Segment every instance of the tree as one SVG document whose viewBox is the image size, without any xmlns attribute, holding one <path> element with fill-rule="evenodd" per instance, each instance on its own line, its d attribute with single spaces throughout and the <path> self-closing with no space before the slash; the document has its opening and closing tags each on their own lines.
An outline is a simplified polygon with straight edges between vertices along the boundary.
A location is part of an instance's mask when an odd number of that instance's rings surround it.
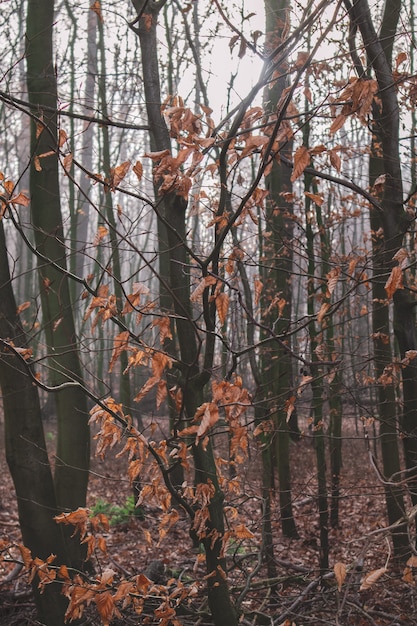
<svg viewBox="0 0 417 626">
<path fill-rule="evenodd" d="M 66 137 L 62 129 L 58 139 L 56 78 L 54 70 L 52 46 L 52 33 L 54 17 L 54 0 L 44 0 L 37 2 L 29 0 L 27 15 L 27 44 L 26 49 L 28 94 L 30 103 L 37 112 L 37 120 L 32 119 L 31 134 L 30 197 L 32 219 L 38 256 L 39 281 L 43 316 L 43 324 L 49 356 L 50 382 L 55 391 L 58 426 L 58 434 L 54 480 L 58 508 L 62 510 L 73 510 L 85 504 L 88 479 L 89 457 L 89 440 L 88 413 L 85 393 L 82 389 L 82 375 L 77 345 L 66 267 L 66 248 L 64 240 L 60 201 L 58 149 Z M 72 564 L 81 570 L 83 565 L 78 543 L 73 541 Z"/>
</svg>

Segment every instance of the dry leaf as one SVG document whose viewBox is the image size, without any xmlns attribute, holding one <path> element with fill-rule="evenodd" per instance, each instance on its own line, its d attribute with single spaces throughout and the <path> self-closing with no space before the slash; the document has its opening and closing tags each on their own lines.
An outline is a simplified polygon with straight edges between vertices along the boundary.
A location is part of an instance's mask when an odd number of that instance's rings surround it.
<svg viewBox="0 0 417 626">
<path fill-rule="evenodd" d="M 16 314 L 17 315 L 18 315 L 23 311 L 27 309 L 31 306 L 31 302 L 29 301 L 25 301 L 25 302 L 21 304 L 17 307 Z"/>
<path fill-rule="evenodd" d="M 299 146 L 296 151 L 294 155 L 294 162 L 293 171 L 291 177 L 291 182 L 294 182 L 303 173 L 305 169 L 310 163 L 310 154 L 308 150 L 305 146 Z"/>
<path fill-rule="evenodd" d="M 221 325 L 225 323 L 229 305 L 229 294 L 222 292 L 217 295 L 215 302 L 217 311 Z"/>
<path fill-rule="evenodd" d="M 378 581 L 381 576 L 387 572 L 387 567 L 383 567 L 372 571 L 363 578 L 361 585 L 359 590 L 361 591 L 369 589 L 372 585 Z"/>
<path fill-rule="evenodd" d="M 143 167 L 140 161 L 137 161 L 133 167 L 133 171 L 137 177 L 139 181 L 141 180 L 143 173 Z"/>
<path fill-rule="evenodd" d="M 66 154 L 63 160 L 63 166 L 65 171 L 68 172 L 71 170 L 73 159 L 73 155 L 70 151 L 70 153 Z"/>
<path fill-rule="evenodd" d="M 314 194 L 310 192 L 304 192 L 304 195 L 313 201 L 316 205 L 321 206 L 322 206 L 324 200 L 323 196 L 318 194 Z"/>
<path fill-rule="evenodd" d="M 61 129 L 59 131 L 58 145 L 60 149 L 61 148 L 67 140 L 68 138 L 66 133 L 65 130 Z"/>
<path fill-rule="evenodd" d="M 20 192 L 15 196 L 14 196 L 10 199 L 10 203 L 20 205 L 26 207 L 30 204 L 30 200 L 29 199 L 24 193 Z"/>
<path fill-rule="evenodd" d="M 341 562 L 337 562 L 334 566 L 334 571 L 335 575 L 338 585 L 338 591 L 340 592 L 346 577 L 346 573 L 347 573 L 345 564 Z"/>
<path fill-rule="evenodd" d="M 317 319 L 318 323 L 322 323 L 323 320 L 330 308 L 330 303 L 326 302 L 324 302 L 321 306 L 320 310 L 317 315 Z"/>
<path fill-rule="evenodd" d="M 403 289 L 402 270 L 398 265 L 392 268 L 391 273 L 384 287 L 387 294 L 388 299 L 390 300 L 398 289 Z"/>
<path fill-rule="evenodd" d="M 334 120 L 329 130 L 330 134 L 334 134 L 335 133 L 341 128 L 342 128 L 347 118 L 345 114 L 341 113 Z"/>
</svg>

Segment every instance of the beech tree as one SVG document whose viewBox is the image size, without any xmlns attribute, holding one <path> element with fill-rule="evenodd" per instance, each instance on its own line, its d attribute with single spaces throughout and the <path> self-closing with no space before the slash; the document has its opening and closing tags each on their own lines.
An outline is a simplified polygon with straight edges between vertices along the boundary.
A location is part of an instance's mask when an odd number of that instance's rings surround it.
<svg viewBox="0 0 417 626">
<path fill-rule="evenodd" d="M 26 57 L 28 101 L 3 91 L 0 96 L 10 111 L 24 110 L 31 122 L 30 163 L 17 163 L 1 175 L 0 286 L 0 380 L 4 402 L 7 455 L 16 490 L 23 541 L 20 551 L 34 588 L 40 619 L 51 625 L 79 619 L 92 603 L 104 625 L 128 610 L 139 616 L 152 595 L 161 599 L 153 618 L 180 624 L 179 611 L 205 592 L 215 626 L 232 626 L 252 613 L 244 602 L 254 581 L 265 566 L 272 607 L 280 591 L 278 543 L 301 533 L 295 501 L 306 494 L 293 488 L 294 458 L 310 435 L 316 450 L 311 472 L 319 540 L 316 586 L 334 576 L 339 594 L 349 572 L 346 563 L 332 563 L 331 525 L 342 524 L 339 508 L 343 470 L 340 445 L 352 412 L 342 393 L 357 398 L 364 429 L 380 424 L 373 450 L 368 442 L 369 467 L 386 493 L 387 521 L 396 557 L 404 561 L 412 554 L 409 535 L 414 510 L 408 511 L 406 488 L 416 505 L 416 410 L 414 290 L 414 213 L 404 200 L 399 123 L 414 84 L 408 74 L 397 70 L 405 60 L 395 38 L 403 7 L 395 0 L 386 3 L 378 29 L 378 11 L 364 0 L 334 5 L 324 0 L 303 7 L 286 0 L 262 3 L 263 33 L 251 25 L 257 14 L 214 0 L 210 8 L 164 0 L 131 0 L 120 15 L 96 0 L 88 10 L 98 26 L 88 34 L 80 26 L 86 10 L 67 1 L 67 11 L 92 61 L 97 53 L 97 94 L 93 88 L 93 65 L 82 69 L 86 84 L 81 88 L 95 114 L 73 100 L 69 111 L 60 95 L 67 76 L 71 81 L 70 98 L 77 98 L 73 80 L 78 52 L 54 62 L 61 9 L 51 0 L 27 1 Z M 138 506 L 157 506 L 154 523 L 161 543 L 181 517 L 188 522 L 190 539 L 206 569 L 201 579 L 155 586 L 144 572 L 130 576 L 100 565 L 105 556 L 108 519 L 87 509 L 89 458 L 89 419 L 96 442 L 96 455 L 103 459 L 111 448 L 126 461 L 126 474 L 138 491 Z M 54 471 L 48 464 L 36 386 L 56 398 L 58 444 Z M 14 302 L 18 274 L 10 262 L 24 244 L 37 265 L 39 287 L 27 294 L 27 302 Z M 216 47 L 227 34 L 234 75 L 211 84 Z M 244 545 L 257 555 L 238 584 L 230 554 L 232 544 Z M 287 604 L 273 619 L 279 624 L 295 618 L 297 605 Z M 132 404 L 152 406 L 142 420 L 132 420 Z M 32 239 L 22 225 L 22 213 L 30 204 Z M 37 476 L 37 490 L 30 499 L 26 482 L 29 471 Z M 253 63 L 258 74 L 239 83 L 239 63 L 246 73 Z M 371 572 L 365 590 L 387 571 L 388 565 Z M 18 174 L 30 167 L 29 192 L 24 191 Z M 32 309 L 31 323 L 23 334 L 19 317 Z M 297 412 L 301 427 L 291 443 L 291 420 Z M 85 558 L 100 562 L 96 572 L 85 571 Z M 223 96 L 224 110 L 214 101 L 213 88 Z M 77 193 L 82 200 L 84 217 L 74 207 Z M 404 441 L 405 469 L 399 453 L 399 437 Z M 378 470 L 377 444 L 381 448 L 383 470 Z M 355 348 L 359 336 L 372 348 Z M 13 412 L 25 415 L 21 422 L 13 423 Z M 254 502 L 249 518 L 244 504 Z M 88 418 L 87 398 L 94 403 Z M 56 593 L 59 584 L 66 600 Z"/>
</svg>

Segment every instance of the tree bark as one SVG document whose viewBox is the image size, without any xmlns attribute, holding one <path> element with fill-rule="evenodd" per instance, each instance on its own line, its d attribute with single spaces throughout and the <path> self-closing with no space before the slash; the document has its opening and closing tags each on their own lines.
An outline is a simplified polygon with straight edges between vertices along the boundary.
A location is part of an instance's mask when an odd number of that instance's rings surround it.
<svg viewBox="0 0 417 626">
<path fill-rule="evenodd" d="M 7 252 L 3 224 L 0 219 L 0 385 L 2 394 L 5 423 L 5 436 L 6 458 L 16 491 L 19 521 L 24 545 L 31 550 L 33 558 L 38 557 L 44 560 L 52 554 L 57 554 L 56 564 L 66 562 L 67 558 L 64 540 L 60 529 L 53 519 L 57 509 L 52 476 L 46 449 L 38 391 L 29 375 L 30 362 L 25 363 L 16 353 L 6 347 L 5 342 L 9 342 L 17 348 L 28 348 L 25 335 L 20 324 L 9 271 Z M 63 626 L 67 602 L 61 593 L 61 585 L 54 584 L 46 586 L 44 593 L 39 592 L 37 578 L 32 584 L 39 620 L 49 626 Z"/>
<path fill-rule="evenodd" d="M 37 250 L 43 255 L 43 259 L 38 258 L 43 324 L 49 356 L 50 380 L 53 387 L 70 382 L 75 384 L 64 386 L 56 395 L 58 430 L 56 465 L 54 480 L 58 507 L 62 510 L 72 510 L 85 505 L 89 465 L 89 435 L 87 402 L 81 387 L 76 384 L 82 382 L 81 366 L 77 346 L 66 268 L 66 247 L 64 241 L 59 189 L 57 123 L 56 114 L 47 112 L 41 107 L 46 106 L 53 110 L 57 108 L 57 90 L 52 45 L 52 29 L 54 17 L 54 0 L 28 0 L 26 57 L 27 61 L 27 84 L 30 103 L 36 107 L 39 124 L 31 123 L 31 153 L 30 184 L 31 212 Z M 71 565 L 81 569 L 83 561 L 78 539 L 72 542 Z M 44 257 L 60 267 L 44 261 Z"/>
<path fill-rule="evenodd" d="M 214 336 L 212 332 L 214 324 L 211 306 L 204 316 L 207 334 L 204 370 L 200 371 L 198 359 L 201 347 L 192 318 L 189 283 L 185 269 L 188 263 L 186 248 L 186 213 L 187 201 L 177 193 L 172 192 L 157 196 L 158 209 L 166 225 L 165 233 L 169 255 L 169 287 L 174 309 L 181 368 L 181 377 L 179 381 L 183 391 L 184 403 L 184 419 L 191 420 L 202 403 L 204 385 L 209 381 L 212 362 Z M 218 483 L 217 472 L 211 442 L 204 449 L 201 443 L 192 447 L 195 470 L 195 484 L 213 485 L 214 493 L 208 506 L 209 514 L 205 535 L 201 540 L 205 548 L 206 558 L 209 606 L 216 626 L 236 626 L 238 622 L 236 611 L 230 597 L 227 581 L 224 575 L 226 571 L 226 560 L 221 554 L 222 539 L 224 532 L 223 494 Z M 138 16 L 138 25 L 133 26 L 140 39 L 144 88 L 151 136 L 151 145 L 154 150 L 171 150 L 171 142 L 168 129 L 162 116 L 156 30 L 159 11 L 165 4 L 164 0 L 156 1 L 132 0 Z"/>
<path fill-rule="evenodd" d="M 392 364 L 392 354 L 389 342 L 390 332 L 389 314 L 384 285 L 395 262 L 393 258 L 402 245 L 409 222 L 403 206 L 403 192 L 401 166 L 399 151 L 399 110 L 396 87 L 391 70 L 393 44 L 398 22 L 401 5 L 400 0 L 389 0 L 385 5 L 379 37 L 374 27 L 367 0 L 357 0 L 353 5 L 347 4 L 353 26 L 360 31 L 370 65 L 373 69 L 378 83 L 380 104 L 374 104 L 372 149 L 370 161 L 370 185 L 381 174 L 385 174 L 385 185 L 381 201 L 382 213 L 377 215 L 375 209 L 371 209 L 371 224 L 373 232 L 377 233 L 382 224 L 383 240 L 373 242 L 374 275 L 373 282 L 373 296 L 374 302 L 373 323 L 376 377 L 380 378 L 386 366 Z M 404 406 L 400 420 L 407 468 L 413 470 L 410 482 L 410 487 L 413 504 L 417 504 L 417 484 L 416 477 L 417 455 L 417 374 L 414 367 L 408 366 L 402 369 Z M 400 467 L 396 436 L 397 428 L 395 391 L 393 385 L 385 386 L 380 382 L 378 392 L 381 442 L 384 470 L 387 479 L 398 472 Z M 398 290 L 394 295 L 394 330 L 402 359 L 408 349 L 416 349 L 415 319 L 413 304 L 407 290 Z M 391 524 L 402 517 L 404 509 L 403 495 L 401 487 L 385 486 L 388 516 Z M 406 556 L 409 550 L 407 536 L 400 527 L 393 535 L 394 546 L 397 556 Z"/>
</svg>

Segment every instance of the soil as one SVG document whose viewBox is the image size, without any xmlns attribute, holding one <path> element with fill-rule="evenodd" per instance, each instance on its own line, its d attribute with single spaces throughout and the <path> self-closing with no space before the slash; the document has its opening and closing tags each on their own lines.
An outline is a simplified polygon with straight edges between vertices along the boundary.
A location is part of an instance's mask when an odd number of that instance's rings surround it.
<svg viewBox="0 0 417 626">
<path fill-rule="evenodd" d="M 393 559 L 385 513 L 384 488 L 372 464 L 361 424 L 357 425 L 348 418 L 344 434 L 339 526 L 330 530 L 330 568 L 323 577 L 319 569 L 319 534 L 315 471 L 315 451 L 309 434 L 291 444 L 292 464 L 293 504 L 299 539 L 282 537 L 276 504 L 273 524 L 277 577 L 274 594 L 267 589 L 265 567 L 259 558 L 261 505 L 259 485 L 260 471 L 259 451 L 253 443 L 249 458 L 238 472 L 244 486 L 244 495 L 229 497 L 228 505 L 239 509 L 246 527 L 253 533 L 253 537 L 234 542 L 228 547 L 229 574 L 233 598 L 239 599 L 243 615 L 241 624 L 307 625 L 410 626 L 417 623 L 417 598 L 412 568 L 407 569 Z M 201 589 L 177 619 L 179 624 L 210 624 L 204 593 L 204 564 L 198 550 L 192 547 L 187 520 L 183 514 L 163 540 L 158 541 L 158 526 L 163 512 L 156 504 L 145 502 L 142 508 L 143 517 L 122 514 L 131 512 L 128 505 L 132 491 L 126 476 L 126 460 L 111 453 L 104 460 L 92 458 L 88 507 L 95 513 L 105 510 L 117 522 L 105 535 L 109 553 L 94 563 L 96 572 L 109 566 L 120 578 L 145 573 L 149 578 L 162 569 L 161 582 L 180 579 L 186 585 L 199 580 Z M 15 573 L 15 564 L 6 560 L 0 566 L 0 626 L 21 626 L 38 624 L 26 573 Z M 15 546 L 21 542 L 13 486 L 4 457 L 4 445 L 0 441 L 0 467 L 3 478 L 0 488 L 0 542 L 5 539 Z M 140 618 L 127 610 L 111 624 L 159 624 L 153 613 L 154 606 L 146 604 Z M 91 606 L 84 614 L 82 623 L 97 626 L 101 623 Z M 46 437 L 52 453 L 55 435 L 53 426 L 46 424 Z M 11 547 L 8 556 L 19 559 L 18 549 Z M 375 580 L 364 584 L 364 578 L 373 572 Z"/>
</svg>

